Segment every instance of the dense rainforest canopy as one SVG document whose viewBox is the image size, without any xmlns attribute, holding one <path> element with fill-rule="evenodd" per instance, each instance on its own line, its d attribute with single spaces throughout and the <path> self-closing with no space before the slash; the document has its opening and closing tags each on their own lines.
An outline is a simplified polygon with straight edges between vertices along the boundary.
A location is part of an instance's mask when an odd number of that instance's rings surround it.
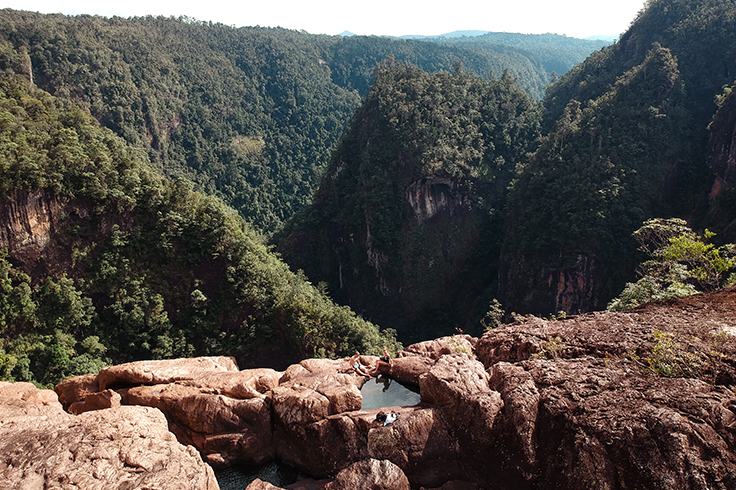
<svg viewBox="0 0 736 490">
<path fill-rule="evenodd" d="M 408 342 L 446 333 L 448 328 L 475 329 L 474 317 L 483 315 L 496 290 L 497 264 L 491 258 L 498 255 L 503 228 L 502 215 L 506 188 L 514 175 L 515 167 L 535 145 L 541 119 L 537 105 L 507 72 L 498 80 L 487 80 L 461 71 L 430 74 L 413 66 L 389 62 L 378 66 L 376 81 L 337 150 L 311 209 L 297 215 L 278 238 L 279 250 L 290 264 L 305 270 L 308 276 L 327 281 L 336 300 L 352 305 L 374 321 L 395 327 Z"/>
<path fill-rule="evenodd" d="M 508 70 L 533 97 L 540 98 L 549 79 L 547 64 L 562 74 L 559 60 L 565 52 L 567 69 L 601 46 L 599 42 L 567 39 L 561 36 L 528 39 L 519 47 L 499 42 L 481 45 L 447 45 L 420 41 L 361 36 L 347 37 L 316 35 L 283 29 L 239 28 L 182 18 L 145 17 L 132 19 L 53 15 L 3 10 L 0 14 L 0 51 L 18 51 L 28 57 L 24 67 L 36 85 L 59 98 L 73 101 L 132 145 L 146 148 L 150 159 L 160 164 L 166 176 L 189 178 L 198 190 L 220 197 L 264 233 L 272 231 L 311 199 L 347 122 L 372 83 L 375 65 L 390 56 L 429 71 L 450 70 L 458 63 L 483 77 Z"/>
<path fill-rule="evenodd" d="M 718 108 L 719 96 L 736 80 L 736 4 L 730 0 L 652 0 L 618 42 L 590 56 L 549 88 L 543 102 L 545 139 L 519 175 L 510 194 L 499 293 L 503 303 L 517 311 L 548 313 L 560 309 L 572 312 L 603 308 L 621 289 L 637 263 L 636 244 L 630 234 L 652 217 L 686 217 L 697 230 L 710 227 L 721 237 L 722 227 L 708 215 L 709 197 L 714 178 L 706 152 L 709 125 Z"/>
<path fill-rule="evenodd" d="M 187 181 L 164 179 L 142 150 L 130 146 L 76 106 L 31 87 L 27 79 L 6 69 L 0 76 L 0 186 L 4 192 L 0 207 L 5 246 L 12 245 L 10 253 L 4 248 L 0 254 L 0 378 L 53 384 L 67 376 L 93 371 L 110 362 L 192 355 L 234 355 L 243 366 L 264 365 L 283 366 L 308 355 L 349 355 L 356 351 L 379 353 L 384 346 L 394 351 L 398 348 L 392 332 L 383 333 L 346 308 L 338 306 L 269 251 L 255 231 L 238 214 L 215 197 L 195 192 Z M 35 225 L 23 218 L 39 200 L 50 212 L 50 233 L 42 245 L 17 241 L 14 236 Z M 23 54 L 5 61 L 23 62 Z"/>
</svg>

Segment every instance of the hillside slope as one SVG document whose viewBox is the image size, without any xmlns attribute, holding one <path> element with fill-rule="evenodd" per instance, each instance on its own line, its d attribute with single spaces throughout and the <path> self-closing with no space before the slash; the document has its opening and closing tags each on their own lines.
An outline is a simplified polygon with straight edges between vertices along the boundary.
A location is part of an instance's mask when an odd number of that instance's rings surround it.
<svg viewBox="0 0 736 490">
<path fill-rule="evenodd" d="M 234 355 L 242 365 L 283 365 L 310 355 L 347 355 L 357 350 L 378 353 L 382 347 L 397 349 L 394 337 L 335 304 L 273 254 L 247 223 L 217 198 L 194 192 L 188 182 L 163 179 L 142 150 L 130 146 L 75 106 L 30 86 L 26 78 L 5 70 L 0 77 L 0 291 L 0 378 L 49 384 L 75 374 L 97 370 L 106 363 L 197 354 Z"/>
<path fill-rule="evenodd" d="M 219 196 L 259 229 L 270 233 L 310 200 L 350 117 L 372 84 L 375 65 L 391 56 L 430 71 L 451 71 L 457 63 L 485 78 L 492 72 L 499 76 L 507 69 L 536 99 L 541 97 L 549 75 L 523 51 L 514 47 L 443 45 L 425 42 L 361 36 L 347 37 L 315 35 L 282 29 L 238 28 L 183 18 L 146 17 L 129 19 L 80 16 L 45 15 L 7 10 L 0 11 L 0 50 L 25 52 L 24 68 L 36 85 L 57 97 L 73 101 L 129 143 L 146 148 L 150 159 L 159 164 L 167 176 L 189 178 L 200 191 Z M 572 49 L 570 55 L 580 61 L 587 55 Z M 588 53 L 597 47 L 591 43 Z"/>
<path fill-rule="evenodd" d="M 355 117 L 322 185 L 312 210 L 296 220 L 303 229 L 280 244 L 283 255 L 317 279 L 328 281 L 331 293 L 388 326 L 395 326 L 412 341 L 460 329 L 476 331 L 490 301 L 497 296 L 507 313 L 557 314 L 601 309 L 633 279 L 641 258 L 631 235 L 648 218 L 681 216 L 697 231 L 709 227 L 723 239 L 733 241 L 733 193 L 732 158 L 733 120 L 727 113 L 734 97 L 727 99 L 736 71 L 736 6 L 729 0 L 708 1 L 662 0 L 651 3 L 616 44 L 600 50 L 551 85 L 542 103 L 541 130 L 536 129 L 537 110 L 499 92 L 502 102 L 487 105 L 451 77 L 413 86 L 421 77 L 399 71 L 383 82 L 379 79 Z M 489 86 L 514 85 L 508 75 Z M 419 130 L 427 120 L 436 127 L 433 132 Z M 451 100 L 457 110 L 446 110 L 441 103 Z M 716 98 L 723 107 L 712 126 L 711 120 L 718 109 Z M 712 135 L 711 150 L 707 151 L 709 126 Z M 472 169 L 466 174 L 448 169 Z M 423 104 L 424 97 L 440 103 Z"/>
</svg>

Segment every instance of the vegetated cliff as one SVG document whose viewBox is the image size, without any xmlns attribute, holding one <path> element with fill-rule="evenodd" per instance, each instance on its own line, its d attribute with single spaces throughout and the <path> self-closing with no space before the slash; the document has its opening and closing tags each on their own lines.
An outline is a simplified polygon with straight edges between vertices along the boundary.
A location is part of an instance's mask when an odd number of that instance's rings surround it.
<svg viewBox="0 0 736 490">
<path fill-rule="evenodd" d="M 418 385 L 422 399 L 419 405 L 362 410 L 360 387 L 365 380 L 351 369 L 348 360 L 307 359 L 281 372 L 265 369 L 239 371 L 228 358 L 206 358 L 132 363 L 105 369 L 100 374 L 66 380 L 55 388 L 64 406 L 77 413 L 122 404 L 151 406 L 162 410 L 180 441 L 195 445 L 210 464 L 259 463 L 274 457 L 315 478 L 333 478 L 356 463 L 391 467 L 391 474 L 404 473 L 412 487 L 510 489 L 593 488 L 729 489 L 736 485 L 736 395 L 730 387 L 736 382 L 736 288 L 647 305 L 621 313 L 598 312 L 549 321 L 531 317 L 487 332 L 479 339 L 461 334 L 411 345 L 397 355 L 387 373 L 397 381 Z M 399 413 L 397 420 L 387 425 L 376 420 L 379 411 Z M 378 358 L 364 355 L 361 362 L 371 365 Z"/>
<path fill-rule="evenodd" d="M 688 114 L 682 110 L 684 94 L 677 61 L 666 48 L 655 45 L 643 63 L 624 74 L 610 91 L 584 107 L 576 101 L 572 101 L 518 177 L 509 196 L 506 233 L 501 261 L 500 300 L 510 310 L 546 314 L 553 311 L 575 312 L 600 309 L 618 292 L 634 267 L 631 233 L 648 217 L 674 213 L 679 175 L 693 153 L 687 128 Z"/>
<path fill-rule="evenodd" d="M 472 332 L 490 299 L 497 296 L 506 310 L 544 315 L 601 309 L 633 279 L 640 258 L 630 234 L 651 217 L 685 216 L 696 230 L 709 227 L 718 233 L 733 220 L 733 207 L 725 204 L 707 214 L 707 200 L 714 178 L 706 162 L 707 126 L 717 108 L 711 101 L 736 74 L 732 53 L 736 48 L 736 9 L 730 1 L 663 0 L 650 3 L 616 44 L 598 51 L 551 86 L 542 102 L 542 139 L 536 131 L 517 131 L 533 121 L 534 109 L 509 115 L 503 103 L 494 106 L 496 120 L 475 101 L 471 92 L 440 84 L 405 88 L 379 80 L 352 122 L 311 209 L 298 218 L 278 246 L 288 261 L 316 280 L 327 281 L 331 294 L 381 323 L 398 329 L 408 340 L 427 338 L 458 327 Z M 435 96 L 433 90 L 460 107 L 460 111 L 444 110 L 414 102 Z M 457 160 L 480 172 L 458 178 L 451 168 Z M 722 144 L 712 146 L 710 161 L 720 151 L 731 151 Z M 727 137 L 729 129 L 719 130 L 721 115 L 712 128 Z M 498 130 L 505 137 L 484 140 Z M 427 120 L 436 129 L 422 132 Z M 718 199 L 727 204 L 729 191 Z"/>
<path fill-rule="evenodd" d="M 716 229 L 723 230 L 721 238 L 728 243 L 736 242 L 736 219 L 733 214 L 734 205 L 736 196 L 736 94 L 731 87 L 725 87 L 721 105 L 710 126 L 707 154 L 707 163 L 713 175 L 713 183 L 709 196 L 709 221 Z"/>
<path fill-rule="evenodd" d="M 495 292 L 497 246 L 501 232 L 499 219 L 506 188 L 515 167 L 536 138 L 539 118 L 535 104 L 507 73 L 499 80 L 485 81 L 472 74 L 427 73 L 411 66 L 388 64 L 379 68 L 379 78 L 356 115 L 335 156 L 311 208 L 297 217 L 278 239 L 278 250 L 293 267 L 303 269 L 312 280 L 327 282 L 331 296 L 381 325 L 398 330 L 401 339 L 413 341 L 454 331 L 453 327 L 475 329 Z"/>
<path fill-rule="evenodd" d="M 0 379 L 54 384 L 65 377 L 95 371 L 110 362 L 200 354 L 226 354 L 236 356 L 241 364 L 282 366 L 310 355 L 344 355 L 359 350 L 378 353 L 385 346 L 391 350 L 398 348 L 394 336 L 365 321 L 346 308 L 334 304 L 300 275 L 291 272 L 242 218 L 216 198 L 194 192 L 188 182 L 165 180 L 141 150 L 130 146 L 78 108 L 29 85 L 28 79 L 8 71 L 0 74 L 0 306 Z"/>
<path fill-rule="evenodd" d="M 727 217 L 707 219 L 705 211 L 712 181 L 706 160 L 707 127 L 716 109 L 713 100 L 736 76 L 736 8 L 731 1 L 661 0 L 649 3 L 618 43 L 597 52 L 550 87 L 544 99 L 546 137 L 518 178 L 510 195 L 501 266 L 499 298 L 508 310 L 544 314 L 561 310 L 572 312 L 600 309 L 633 278 L 636 245 L 629 235 L 647 218 L 679 216 L 689 219 L 694 228 L 714 227 L 717 232 L 733 219 L 733 209 L 720 208 Z"/>
</svg>

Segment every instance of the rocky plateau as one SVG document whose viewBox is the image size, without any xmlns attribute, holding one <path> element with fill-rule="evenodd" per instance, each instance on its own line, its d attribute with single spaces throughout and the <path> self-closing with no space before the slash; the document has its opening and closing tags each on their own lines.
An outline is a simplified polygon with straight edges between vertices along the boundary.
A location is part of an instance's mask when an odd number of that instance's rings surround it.
<svg viewBox="0 0 736 490">
<path fill-rule="evenodd" d="M 736 336 L 736 289 L 646 305 L 623 313 L 599 312 L 553 320 L 530 317 L 485 333 L 480 339 L 459 335 L 413 344 L 397 354 L 389 373 L 396 381 L 418 385 L 422 401 L 414 406 L 394 407 L 400 418 L 386 426 L 376 421 L 377 410 L 361 410 L 363 377 L 352 372 L 348 360 L 306 359 L 281 372 L 270 369 L 239 370 L 232 358 L 220 357 L 135 362 L 103 369 L 99 374 L 67 379 L 51 392 L 20 383 L 0 385 L 0 482 L 11 482 L 17 488 L 102 488 L 114 483 L 115 488 L 216 488 L 211 466 L 222 467 L 238 462 L 258 464 L 277 459 L 312 477 L 289 486 L 294 489 L 370 488 L 375 489 L 433 488 L 536 489 L 571 488 L 604 489 L 736 489 Z M 249 489 L 273 489 L 274 485 L 256 479 Z M 377 358 L 362 356 L 363 364 L 373 364 Z"/>
</svg>

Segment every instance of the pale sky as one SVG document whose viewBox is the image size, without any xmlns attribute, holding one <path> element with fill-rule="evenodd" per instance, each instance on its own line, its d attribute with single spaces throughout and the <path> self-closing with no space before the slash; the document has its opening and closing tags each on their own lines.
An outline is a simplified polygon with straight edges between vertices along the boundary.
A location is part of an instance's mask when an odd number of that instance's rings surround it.
<svg viewBox="0 0 736 490">
<path fill-rule="evenodd" d="M 179 16 L 184 15 L 205 21 L 211 21 L 239 27 L 255 25 L 303 30 L 313 34 L 339 34 L 345 30 L 362 35 L 439 35 L 458 30 L 476 30 L 533 34 L 553 33 L 582 38 L 597 35 L 618 35 L 624 32 L 644 5 L 645 0 L 437 0 L 369 0 L 361 2 L 347 2 L 343 0 L 247 0 L 239 2 L 216 0 L 170 0 L 160 1 L 126 0 L 120 1 L 86 0 L 0 0 L 0 7 L 49 13 L 84 14 L 127 17 L 149 15 Z"/>
</svg>

